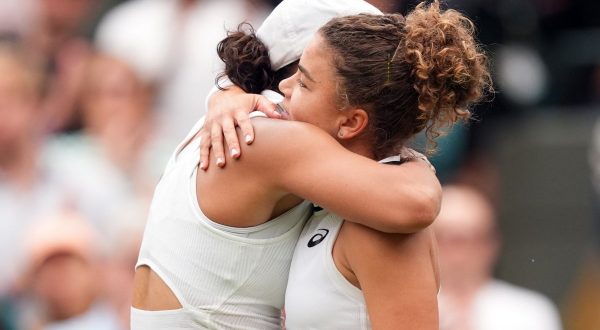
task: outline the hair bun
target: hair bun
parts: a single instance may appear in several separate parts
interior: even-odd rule
[[[480,49],[473,36],[474,30],[474,25],[467,17],[454,10],[440,10],[440,5],[437,0],[429,5],[421,3],[407,16],[404,31],[405,35],[403,48],[405,60],[413,67],[412,73],[413,85],[418,94],[418,108],[420,112],[419,119],[422,124],[418,131],[426,127],[429,140],[440,135],[437,129],[444,125],[450,124],[460,119],[467,119],[470,115],[469,106],[473,103],[479,101],[487,91],[491,91],[491,78],[487,68],[487,58]]]
[[[229,32],[227,37],[220,42],[217,47],[217,53],[219,57],[225,64],[225,69],[216,79],[217,84],[222,77],[227,76],[233,83],[241,88],[248,93],[259,93],[265,89],[270,88],[273,83],[274,72],[272,71],[267,47],[257,37],[252,27],[249,23],[243,23],[238,26],[237,31]],[[247,31],[244,31],[245,26]]]

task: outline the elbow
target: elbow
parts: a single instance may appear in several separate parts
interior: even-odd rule
[[[437,217],[440,211],[442,199],[442,190],[441,185],[437,184],[430,187],[424,187],[419,193],[418,200],[416,204],[418,208],[415,211],[415,216],[416,222],[415,231],[424,229],[432,224]]]
[[[442,189],[440,185],[436,184],[413,189],[410,195],[410,206],[406,204],[406,200],[402,203],[404,207],[396,211],[396,215],[401,214],[403,219],[408,222],[399,222],[397,217],[394,222],[390,222],[390,226],[385,231],[389,233],[407,233],[405,234],[415,233],[428,227],[434,222],[440,212],[442,196]]]

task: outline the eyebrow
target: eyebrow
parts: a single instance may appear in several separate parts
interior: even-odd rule
[[[310,75],[306,68],[305,69],[302,65],[298,64],[298,68],[307,78],[313,82],[316,82],[314,78]]]

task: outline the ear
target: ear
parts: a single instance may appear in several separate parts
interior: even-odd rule
[[[369,119],[367,111],[361,108],[355,108],[351,109],[342,110],[344,115],[340,123],[337,138],[343,140],[351,139],[359,135],[365,131],[368,126],[368,121]]]

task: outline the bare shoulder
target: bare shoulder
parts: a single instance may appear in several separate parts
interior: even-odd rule
[[[407,234],[399,233],[385,233],[356,223],[345,221],[339,236],[343,242],[343,248],[350,267],[356,271],[360,269],[378,267],[383,266],[388,263],[411,263],[418,259],[428,262],[432,262],[432,255],[435,254],[435,239],[432,230],[428,228],[412,233]]]
[[[381,232],[359,224],[346,221],[343,225],[338,237],[340,243],[341,253],[344,257],[347,268],[356,275],[361,287],[374,278],[381,283],[385,282],[386,278],[396,281],[402,279],[407,282],[414,282],[423,283],[427,281],[436,292],[439,287],[439,267],[437,259],[437,244],[433,230],[429,227],[411,234],[387,233]]]
[[[352,244],[361,247],[356,250],[363,250],[367,253],[371,250],[382,252],[386,250],[390,250],[394,251],[400,248],[421,248],[430,246],[432,237],[432,233],[429,228],[413,233],[403,234],[405,233],[388,233],[376,230],[354,222],[345,221],[343,226],[344,234],[354,242],[358,244]]]

